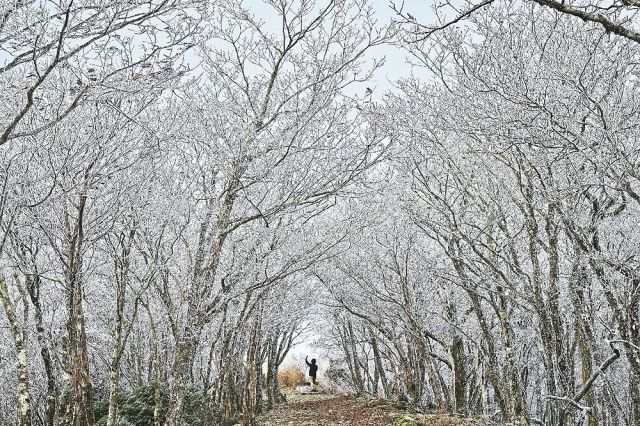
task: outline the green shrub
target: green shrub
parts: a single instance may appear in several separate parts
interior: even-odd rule
[[[118,426],[148,426],[153,425],[153,415],[155,407],[155,388],[151,385],[145,385],[136,388],[131,391],[123,391],[118,394]],[[201,391],[190,391],[185,395],[183,414],[183,424],[186,426],[202,426],[204,401]],[[107,421],[109,401],[108,396],[105,398],[95,403],[96,426],[105,426]],[[161,390],[160,418],[163,423],[168,406],[168,388],[164,383]]]
[[[415,419],[412,418],[408,416],[403,416],[403,417],[399,419],[395,422],[395,426],[418,426],[418,424]]]

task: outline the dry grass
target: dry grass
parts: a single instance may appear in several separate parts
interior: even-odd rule
[[[294,388],[295,386],[303,384],[305,380],[305,376],[303,371],[299,368],[293,365],[285,365],[279,369],[278,374],[278,384],[280,388]]]

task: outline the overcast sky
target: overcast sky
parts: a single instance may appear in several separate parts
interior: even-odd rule
[[[378,70],[371,81],[361,87],[357,86],[357,90],[365,90],[367,86],[374,90],[374,97],[378,98],[385,92],[393,89],[393,82],[401,78],[411,76],[412,68],[407,62],[406,53],[397,47],[390,44],[376,47],[369,51],[369,59],[376,59],[385,58],[385,65]],[[404,11],[409,11],[421,23],[433,23],[433,15],[429,0],[404,0]],[[390,7],[390,0],[371,0],[371,4],[380,24],[388,24],[396,16],[396,12]],[[260,0],[251,0],[246,2],[257,15],[264,18],[268,27],[269,22],[274,22],[273,31],[279,31],[279,21],[268,18],[273,11]],[[402,0],[394,0],[398,8],[403,2]],[[321,0],[319,4],[325,4]]]

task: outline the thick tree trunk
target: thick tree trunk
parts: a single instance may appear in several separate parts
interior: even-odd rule
[[[168,411],[165,422],[165,426],[178,426],[180,423],[188,379],[192,368],[194,352],[198,343],[198,337],[209,318],[202,309],[208,302],[213,303],[210,299],[212,288],[212,282],[214,281],[224,243],[228,234],[229,220],[237,194],[237,189],[240,185],[239,178],[242,170],[237,170],[237,174],[231,180],[217,213],[216,224],[216,230],[213,236],[209,235],[210,219],[214,210],[213,201],[209,200],[207,213],[201,224],[198,242],[198,246],[191,285],[189,289],[185,322],[181,333],[176,338],[176,348],[170,378],[170,399]]]
[[[67,348],[67,380],[65,394],[61,404],[61,424],[72,426],[90,426],[94,424],[92,386],[89,371],[89,367],[84,320],[82,305],[82,292],[77,281],[73,286],[69,296],[69,317],[67,321],[67,333],[68,337]]]
[[[364,383],[360,369],[357,352],[354,342],[356,342],[351,321],[348,320],[346,326],[344,326],[342,338],[343,342],[343,349],[347,358],[347,362],[351,375],[353,385],[357,395],[362,395],[364,391]]]
[[[182,424],[181,421],[184,400],[189,382],[191,368],[193,361],[193,355],[197,345],[197,335],[199,335],[199,331],[195,329],[194,324],[188,324],[184,330],[184,334],[179,340],[176,346],[173,365],[169,382],[170,399],[170,403],[165,420],[165,426],[178,426]]]
[[[465,367],[466,363],[466,357],[464,356],[463,341],[461,337],[457,335],[454,335],[450,348],[450,356],[452,364],[452,379],[453,401],[453,411],[457,413],[462,413],[466,405],[465,395],[466,387],[466,371]]]
[[[66,384],[61,403],[61,413],[60,424],[67,426],[92,426],[95,422],[93,408],[93,399],[88,356],[84,316],[82,302],[83,297],[82,280],[82,248],[84,237],[84,211],[86,203],[86,195],[81,195],[76,207],[78,214],[74,222],[73,229],[69,229],[68,240],[68,256],[66,261],[65,282],[67,294],[67,307],[68,317],[66,326],[67,330],[66,361]],[[70,217],[67,213],[65,222],[70,223]]]
[[[261,340],[260,327],[261,329],[260,319],[260,315],[258,315],[251,330],[250,336],[247,344],[245,373],[244,382],[244,393],[242,408],[242,426],[253,426],[255,417],[260,412],[262,395],[262,372],[260,355],[261,351],[260,344]]]
[[[118,393],[119,385],[118,387],[119,377],[119,367],[112,364],[110,365],[109,378],[109,404],[107,422],[107,426],[113,426],[116,422],[117,418],[118,400]]]
[[[451,362],[451,386],[453,395],[452,402],[452,412],[461,414],[466,405],[465,395],[466,389],[466,371],[465,366],[467,361],[464,352],[464,345],[462,337],[459,334],[457,327],[457,318],[456,305],[450,302],[446,308],[446,317],[451,324],[450,333],[452,337],[448,349]]]
[[[57,383],[54,371],[52,359],[47,340],[46,335],[40,300],[40,278],[37,274],[27,278],[27,288],[31,302],[34,307],[34,311],[36,334],[47,379],[47,388],[46,407],[45,411],[46,417],[47,426],[54,426],[55,422],[56,408],[56,401]]]
[[[138,301],[134,301],[135,307],[133,316],[127,328],[125,325],[125,315],[124,311],[126,300],[129,270],[130,261],[129,259],[131,248],[135,234],[135,230],[130,230],[126,236],[123,232],[119,237],[119,244],[116,248],[115,259],[116,303],[116,310],[115,327],[113,333],[113,338],[114,346],[109,367],[109,404],[107,422],[107,426],[112,426],[116,423],[118,408],[118,397],[120,374],[120,361],[137,311]]]
[[[489,380],[493,389],[496,402],[502,413],[508,413],[508,405],[505,398],[502,393],[507,389],[503,382],[503,378],[500,373],[501,369],[498,362],[497,347],[496,340],[490,328],[478,294],[470,284],[464,264],[460,260],[460,256],[456,254],[459,249],[457,242],[450,243],[450,258],[458,275],[462,280],[464,289],[468,296],[482,334],[484,346],[486,346],[486,359],[488,366],[488,370]]]
[[[387,378],[386,373],[384,369],[380,352],[375,335],[371,331],[371,344],[373,351],[376,377],[380,382],[383,392],[382,396],[385,398],[391,398],[391,395]]]
[[[580,363],[580,376],[583,383],[587,381],[590,377],[594,362],[597,362],[596,355],[596,344],[593,329],[593,322],[591,304],[585,294],[585,287],[589,293],[588,287],[590,284],[581,266],[579,248],[574,249],[575,256],[569,283],[569,296],[572,303],[575,331],[575,338],[577,343]],[[598,423],[599,414],[596,404],[595,392],[591,388],[584,396],[585,403],[593,409],[587,421],[587,426],[596,426]]]
[[[149,304],[145,302],[141,302],[147,313],[149,320],[151,335],[150,334],[151,346],[150,381],[152,381],[154,389],[154,399],[153,422],[153,426],[161,426],[162,392],[162,377],[161,358],[159,346],[159,340],[155,323]]]
[[[90,426],[94,424],[92,386],[89,371],[89,367],[84,320],[82,305],[82,291],[76,287],[72,292],[70,299],[70,314],[67,324],[68,344],[67,353],[71,384],[71,398],[63,409],[62,418],[62,423],[71,426]]]
[[[0,273],[0,295],[11,332],[16,353],[16,365],[17,383],[16,387],[17,409],[17,424],[21,426],[27,426],[31,425],[31,401],[28,376],[28,362],[25,336],[17,318],[14,302],[11,300],[6,282],[3,276]]]
[[[267,409],[271,409],[278,401],[278,385],[277,381],[278,369],[277,338],[272,337],[268,342],[266,382],[265,384],[267,397],[266,406]]]
[[[528,424],[524,404],[524,392],[521,385],[517,362],[514,333],[509,319],[509,315],[505,296],[502,287],[498,285],[497,296],[497,305],[498,315],[500,322],[502,335],[505,346],[510,395],[509,396],[509,407],[508,416],[510,420],[517,420],[524,424]]]

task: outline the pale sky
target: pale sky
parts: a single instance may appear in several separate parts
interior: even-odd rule
[[[369,58],[385,58],[385,65],[375,73],[371,81],[356,90],[364,91],[367,86],[374,90],[374,97],[378,98],[385,92],[393,89],[393,82],[397,80],[411,75],[412,67],[407,63],[406,54],[402,49],[392,45],[384,45],[375,47],[369,51]],[[404,0],[404,9],[410,12],[420,23],[432,23],[434,17],[429,0]],[[389,22],[396,15],[390,6],[390,0],[370,0],[379,23],[383,25]],[[244,3],[253,10],[256,15],[265,19],[268,29],[272,11],[260,0],[252,0]],[[274,31],[279,31],[279,21],[274,20]],[[399,8],[403,0],[394,0]]]

